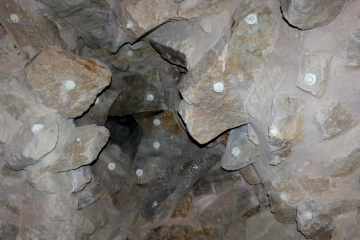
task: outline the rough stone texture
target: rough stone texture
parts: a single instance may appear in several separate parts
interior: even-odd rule
[[[285,18],[291,25],[303,30],[307,29],[311,29],[320,26],[328,24],[334,20],[338,16],[342,10],[343,6],[349,1],[347,0],[335,0],[330,2],[326,0],[317,1],[305,0],[281,0],[281,7],[283,14]]]
[[[346,66],[351,69],[356,69],[360,68],[360,50],[359,52],[360,44],[360,29],[357,29],[357,30],[351,33],[350,36],[350,37],[347,50],[347,59]]]
[[[298,79],[296,83],[296,86],[305,91],[317,97],[321,97],[324,93],[326,88],[330,66],[332,58],[332,54],[318,54],[314,55],[305,55],[302,61],[303,63],[300,70],[298,75]],[[305,76],[310,73],[316,75],[316,82],[312,85],[307,84],[305,81]]]
[[[249,140],[253,142],[254,144],[259,145],[259,140],[257,135],[255,131],[251,125],[252,124],[248,124],[247,127],[247,133]]]
[[[44,16],[38,13],[39,6],[35,6],[31,1],[21,0],[5,0],[7,1],[2,1],[0,15],[0,22],[14,41],[17,47],[24,56],[29,59],[33,58],[37,54],[44,48],[49,45],[63,48],[67,48],[60,36],[59,31],[55,23],[54,23]],[[15,13],[19,18],[19,23],[11,23],[9,20],[9,15]]]
[[[229,0],[202,1],[191,3],[180,1],[174,1],[170,2],[165,0],[153,0],[149,1],[141,0],[135,3],[130,1],[124,1],[117,3],[117,8],[119,25],[123,25],[125,27],[130,21],[133,26],[126,30],[129,37],[134,41],[158,26],[172,19],[189,19],[202,17],[208,15],[215,14],[225,10],[230,2]]]
[[[16,240],[19,230],[16,226],[16,225],[11,224],[1,221],[0,222],[0,239],[12,240]]]
[[[102,148],[104,147],[108,140],[109,136],[109,131],[104,127],[98,127],[95,125],[88,125],[75,128],[68,136],[68,140],[64,143],[59,141],[59,143],[52,153],[47,156],[44,160],[43,163],[47,170],[53,172],[58,172],[65,171],[78,168],[82,166],[87,165],[93,162],[97,157]],[[80,137],[80,141],[76,140]]]
[[[217,51],[209,53],[204,61],[208,61],[207,67],[204,67],[203,63],[187,74],[181,89],[181,93],[184,99],[180,105],[180,113],[184,121],[191,136],[200,143],[203,144],[208,142],[228,129],[236,127],[247,122],[247,115],[245,106],[243,102],[250,90],[254,80],[253,73],[263,66],[268,60],[273,49],[278,27],[277,21],[273,18],[271,10],[266,6],[256,11],[263,24],[249,25],[243,20],[250,7],[243,9],[241,4],[234,17],[234,23],[231,30],[232,34],[226,44],[219,42]],[[221,81],[224,85],[224,92],[214,92],[214,84]],[[226,31],[221,41],[227,41],[227,33]],[[248,40],[254,38],[258,39],[255,45],[251,40]]]
[[[261,181],[253,166],[254,165],[248,165],[248,166],[243,168],[239,170],[240,173],[247,183],[253,185],[253,184],[257,184],[261,183]]]
[[[39,116],[28,118],[26,122],[22,125],[20,129],[12,139],[12,141],[8,143],[5,154],[6,159],[12,169],[17,170],[23,169],[40,161],[43,157],[54,149],[56,145],[58,140],[59,130],[59,121],[54,113],[50,111],[49,112]],[[33,132],[33,128],[35,124],[41,124],[41,129]]]
[[[60,18],[59,20],[62,25],[71,24],[88,45],[94,48],[105,47],[112,44],[115,35],[119,36],[118,29],[113,21],[115,20],[111,10],[111,6],[108,2],[100,1],[94,1],[90,4],[85,0],[75,1],[68,0],[59,2],[54,0],[40,0],[49,7],[58,15],[54,17]]]
[[[164,91],[161,86],[159,73],[157,69],[153,69],[143,74],[137,73],[132,73],[128,75],[122,76],[121,81],[117,83],[120,90],[118,97],[114,101],[109,113],[110,116],[120,116],[147,111],[158,111],[167,110],[168,108],[165,102],[164,95]],[[153,99],[148,101],[148,96],[150,93]]]
[[[327,160],[324,164],[325,171],[332,176],[339,177],[344,177],[352,173],[357,170],[360,166],[360,159],[359,161],[360,153],[360,136],[358,131],[357,134],[354,138],[347,141],[338,152],[335,153],[334,156]]]
[[[258,148],[253,142],[249,140],[247,133],[247,125],[231,130],[226,149],[221,162],[221,167],[227,170],[238,170],[245,167],[259,159],[259,154]]]
[[[355,120],[353,119],[349,108],[345,105],[336,101],[326,108],[316,114],[316,122],[321,130],[322,134],[322,139],[327,139],[332,138],[340,134],[350,128],[355,124]]]
[[[90,106],[94,102],[96,97],[111,81],[111,73],[105,65],[95,60],[82,58],[53,47],[47,47],[25,68],[27,77],[31,90],[38,101],[50,108],[56,109],[61,115],[70,118],[74,118],[82,115]],[[70,90],[66,88],[67,81],[73,81],[76,85],[74,89]]]
[[[303,132],[304,118],[303,109],[306,102],[304,100],[288,95],[284,93],[278,93],[275,97],[273,105],[271,120],[269,128],[269,132],[272,154],[273,152],[273,158],[270,163],[273,165],[277,165],[281,162],[292,153],[292,148],[299,142],[303,139]],[[276,135],[275,133],[273,137],[271,133],[272,130],[276,131]]]
[[[290,240],[288,239],[295,240],[305,240],[305,237],[298,232],[295,224],[283,224],[277,221],[268,209],[263,209],[258,213],[247,219],[246,224],[246,240]]]

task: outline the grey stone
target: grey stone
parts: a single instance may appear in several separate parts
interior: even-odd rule
[[[311,29],[320,26],[328,24],[334,20],[338,16],[342,10],[343,6],[349,1],[347,0],[336,0],[332,1],[322,0],[317,1],[307,0],[281,0],[281,8],[283,15],[290,25],[294,26],[300,29]]]
[[[249,165],[245,167],[240,169],[239,171],[240,173],[247,183],[252,185],[261,183],[261,181],[255,169],[251,163],[250,165]]]
[[[257,146],[253,142],[248,139],[247,132],[247,125],[231,130],[230,134],[224,155],[221,162],[221,167],[227,170],[238,170],[247,166],[255,161],[259,160],[260,153]]]
[[[360,132],[358,132],[356,136],[346,142],[343,147],[339,151],[335,153],[333,157],[325,161],[324,166],[326,172],[332,176],[339,177],[343,177],[347,176],[357,170],[360,166]]]
[[[45,105],[50,108],[56,109],[61,115],[70,118],[80,117],[90,106],[95,100],[97,95],[107,86],[111,83],[111,73],[107,67],[98,61],[77,56],[53,47],[46,47],[25,69],[28,83],[33,94],[38,99]]]
[[[247,133],[249,140],[253,142],[254,144],[259,145],[259,140],[257,134],[251,125],[252,124],[248,124],[247,127]]]
[[[96,201],[98,200],[104,195],[105,191],[100,185],[96,184],[89,188],[87,187],[88,188],[84,191],[80,192],[78,196],[77,197],[77,209],[79,210],[84,208],[92,204]]]
[[[70,135],[67,135],[67,140],[63,142],[54,150],[53,154],[48,155],[44,160],[43,164],[45,168],[49,171],[54,173],[76,169],[82,166],[87,165],[91,163],[97,158],[100,151],[104,147],[108,140],[109,136],[109,131],[104,127],[99,127],[95,125],[86,125],[88,126],[83,126],[73,129]]]
[[[257,119],[261,119],[264,108],[274,94],[277,87],[280,86],[285,78],[285,74],[280,66],[276,66],[268,69],[265,74],[266,78],[261,81],[249,98],[247,105],[247,109],[249,114],[253,117]]]
[[[117,88],[120,90],[119,94],[117,98],[114,102],[110,109],[109,116],[122,116],[135,113],[150,111],[158,111],[167,110],[168,108],[164,98],[164,91],[161,85],[159,73],[157,69],[152,69],[147,72],[143,74],[139,73],[132,73],[125,76],[121,76],[121,79],[119,79]]]
[[[269,133],[272,155],[273,153],[273,158],[269,164],[275,165],[279,164],[287,157],[292,154],[292,148],[303,139],[303,132],[304,118],[303,109],[306,102],[303,100],[280,92],[276,95],[273,103],[272,114],[270,123],[269,128]]]
[[[117,30],[115,22],[115,18],[111,9],[111,5],[109,3],[102,1],[93,1],[92,4],[85,0],[70,1],[42,0],[40,1],[49,6],[57,15],[58,21],[65,25],[69,22],[75,28],[78,33],[84,40],[86,44],[96,49],[101,47],[105,47],[111,45]],[[112,22],[114,24],[108,24]]]
[[[45,16],[38,13],[43,10],[40,5],[34,6],[34,3],[22,0],[21,1],[7,0],[2,2],[4,4],[0,11],[0,19],[2,25],[11,37],[20,53],[28,59],[32,58],[48,45],[55,46],[65,49],[67,48],[59,33],[59,31],[55,23],[50,20]],[[9,15],[11,13],[15,13],[19,18],[19,23],[15,24],[8,21]]]
[[[322,133],[322,139],[327,139],[332,138],[338,135],[352,127],[353,127],[356,122],[352,117],[350,110],[347,106],[338,102],[334,102],[329,106],[316,114],[315,119],[316,117],[316,122],[320,129]]]
[[[72,188],[73,192],[78,192],[82,190],[86,185],[88,183],[89,183],[92,177],[91,170],[90,166],[85,166],[68,172],[68,175],[71,175],[72,179]]]
[[[203,63],[199,64],[186,75],[180,91],[184,99],[179,106],[179,112],[183,119],[191,136],[201,144],[208,142],[227,130],[241,125],[247,123],[248,119],[244,101],[250,92],[254,81],[254,72],[262,67],[268,60],[274,48],[274,42],[278,29],[278,24],[271,11],[266,5],[258,9],[252,9],[252,7],[240,5],[237,10],[234,18],[234,22],[231,31],[231,36],[225,31],[222,38],[213,49],[208,52],[204,57]],[[253,11],[257,13],[258,17],[262,19],[262,24],[248,25],[244,19],[249,11]],[[222,82],[225,89],[221,92],[214,91],[214,84],[218,82]],[[257,38],[256,44],[250,39]]]
[[[16,225],[12,224],[2,221],[0,221],[0,239],[3,240],[16,240],[17,236],[19,232],[19,228]]]
[[[267,207],[258,213],[254,215],[247,219],[246,224],[246,240],[301,240],[305,240],[305,237],[298,232],[297,229],[296,224],[283,224],[279,222],[275,219],[273,215]]]
[[[360,68],[360,29],[358,29],[356,30],[350,34],[350,39],[348,44],[347,53],[347,59],[346,66],[351,69],[356,69]]]
[[[117,8],[114,10],[117,12],[118,20],[125,29],[128,35],[131,39],[134,42],[148,32],[160,25],[173,19],[177,19],[181,18],[186,19],[191,19],[214,14],[226,10],[229,0],[218,0],[210,2],[206,1],[202,1],[194,4],[189,4],[185,2],[178,2],[162,0],[158,1],[152,0],[149,1],[141,0],[135,3],[128,0],[120,2],[117,2]]]
[[[328,79],[329,71],[332,58],[332,54],[317,54],[315,55],[305,55],[302,61],[302,65],[299,71],[298,78],[296,84],[296,86],[305,91],[315,96],[320,98],[324,94],[326,87]],[[309,80],[313,79],[313,76],[315,74],[316,79],[314,83]],[[313,75],[309,75],[309,74],[313,74]]]
[[[313,201],[307,201],[309,202],[302,203],[297,206],[297,216],[296,218],[298,226],[298,230],[307,238],[318,239],[330,239],[331,233],[334,229],[333,224],[332,226],[333,218],[331,215],[323,213],[323,207]]]
[[[37,116],[30,116],[13,138],[12,141],[7,144],[5,155],[6,160],[12,169],[17,170],[23,169],[38,162],[55,148],[58,141],[59,129],[59,120],[57,115],[53,111],[49,111]]]

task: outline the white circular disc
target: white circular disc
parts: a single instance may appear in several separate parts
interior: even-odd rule
[[[130,30],[131,29],[133,28],[133,25],[132,21],[129,20],[126,25],[126,29]]]
[[[234,157],[235,155],[235,157],[239,155],[241,151],[240,150],[238,147],[233,147],[235,148],[232,148],[231,152]]]
[[[68,90],[71,90],[75,88],[76,86],[75,82],[70,80],[68,80],[65,85]]]
[[[251,25],[256,24],[258,23],[258,19],[256,14],[249,14],[245,19],[246,22]]]
[[[153,120],[154,125],[159,126],[161,123],[162,122],[158,119],[154,119],[154,122]]]
[[[159,149],[160,147],[160,143],[156,141],[156,142],[153,143],[153,147],[156,149]]]
[[[108,164],[108,169],[110,170],[114,170],[116,166],[114,162],[113,164],[112,162]]]
[[[99,104],[100,100],[99,98],[96,98],[95,102],[94,102],[96,105]]]
[[[278,130],[274,128],[271,128],[269,132],[269,135],[272,136],[277,136],[278,134]]]
[[[148,94],[146,98],[147,101],[153,101],[154,100],[154,96],[152,94]]]
[[[9,19],[11,23],[18,23],[20,20],[17,14],[12,13],[11,15],[10,13]]]
[[[214,91],[217,92],[222,92],[224,89],[224,84],[221,82],[216,82],[214,85]]]
[[[132,55],[133,57],[133,51],[132,50],[128,50],[127,52],[127,56],[131,57]]]
[[[314,85],[316,82],[316,75],[311,73],[310,73],[306,74],[306,75],[304,79],[305,83],[309,85]]]
[[[137,169],[136,171],[136,175],[139,177],[141,177],[143,174],[143,170],[141,169]]]
[[[45,127],[41,124],[36,124],[32,126],[32,131],[31,129],[32,133],[37,134]]]

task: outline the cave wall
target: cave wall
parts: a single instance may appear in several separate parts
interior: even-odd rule
[[[360,95],[360,2],[355,0],[314,1],[306,0],[216,0],[210,1],[166,0],[108,1],[3,0],[0,4],[0,154],[0,239],[14,240],[39,239],[115,239],[297,239],[319,239],[351,240],[360,238],[360,185],[360,128],[358,124]]]

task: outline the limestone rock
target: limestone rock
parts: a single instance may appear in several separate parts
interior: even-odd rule
[[[81,167],[72,171],[67,172],[72,178],[72,188],[73,192],[78,192],[82,190],[86,185],[88,183],[89,183],[92,177],[91,172],[90,166],[83,166],[85,167]]]
[[[327,173],[332,176],[339,177],[344,177],[354,172],[360,167],[360,163],[359,159],[360,155],[360,132],[356,136],[348,141],[344,145],[339,151],[335,153],[333,157],[328,160],[324,163],[324,167]]]
[[[99,127],[95,125],[85,125],[87,126],[76,127],[72,132],[65,143],[61,143],[60,147],[55,149],[54,153],[49,155],[44,161],[45,168],[51,172],[59,172],[66,171],[79,168],[80,167],[92,163],[97,157],[101,149],[104,147],[108,140],[109,136],[109,131],[104,127]]]
[[[272,53],[276,36],[278,29],[277,21],[273,18],[271,10],[266,6],[264,6],[258,10],[245,8],[241,4],[236,12],[230,38],[225,45],[223,41],[227,40],[227,32],[218,44],[217,49],[209,52],[204,61],[187,74],[181,88],[181,93],[184,99],[181,103],[179,108],[179,112],[183,119],[191,136],[201,144],[207,143],[214,138],[228,129],[236,127],[247,122],[247,113],[244,102],[252,87],[254,79],[253,73],[260,69],[267,61]],[[247,11],[255,11],[260,19],[262,19],[262,24],[248,25],[244,19]],[[217,92],[214,90],[215,84],[220,85],[222,89]],[[255,43],[249,39],[258,39]],[[208,66],[204,67],[205,62]]]
[[[253,142],[248,139],[247,132],[247,125],[231,130],[226,149],[223,157],[221,163],[221,167],[227,170],[238,170],[242,168],[246,167],[250,164],[258,160],[260,154],[257,146]]]
[[[347,61],[346,66],[351,69],[356,69],[360,68],[360,50],[359,52],[360,46],[360,29],[357,29],[357,30],[351,33],[349,42],[347,50]]]
[[[12,240],[16,240],[17,236],[19,232],[19,228],[15,225],[8,223],[4,221],[0,221],[0,239]]]
[[[280,66],[275,66],[267,70],[265,74],[266,78],[261,81],[252,94],[249,99],[247,105],[247,109],[249,114],[256,119],[260,119],[264,108],[274,94],[276,87],[282,84],[283,80],[285,79],[285,75]]]
[[[189,194],[185,196],[179,201],[179,203],[171,216],[171,218],[178,218],[176,217],[186,218],[190,212],[192,212],[194,209],[194,205],[192,201],[192,195]]]
[[[259,140],[257,134],[251,125],[252,124],[248,124],[247,127],[247,133],[249,140],[253,142],[254,144],[259,145]]]
[[[292,153],[292,148],[299,142],[304,138],[302,133],[304,122],[304,118],[303,109],[306,102],[304,100],[288,95],[284,93],[278,93],[275,97],[272,110],[271,122],[269,127],[269,131],[270,141],[273,158],[269,164],[275,165],[279,164],[287,157]]]
[[[332,58],[332,54],[317,54],[315,55],[308,55],[304,56],[301,68],[299,72],[297,81],[296,86],[305,91],[317,97],[321,97],[325,92],[326,86],[328,79],[328,75],[331,62]]]
[[[98,200],[104,195],[105,191],[100,185],[96,184],[85,190],[87,191],[81,191],[79,195],[76,197],[78,197],[77,204],[77,209],[79,210],[84,208],[88,206]]]
[[[336,136],[340,134],[350,128],[355,124],[355,120],[353,119],[350,111],[347,106],[338,102],[336,102],[316,114],[316,121],[318,125],[322,132],[322,139],[328,139]]]
[[[252,184],[257,184],[261,183],[261,181],[258,175],[253,166],[253,165],[249,164],[251,165],[249,165],[245,167],[240,169],[239,171],[242,176],[246,181],[249,184],[254,185]]]
[[[64,25],[71,23],[71,24],[88,45],[96,49],[102,47],[112,44],[112,40],[116,34],[117,30],[115,24],[108,24],[115,21],[113,13],[112,13],[110,4],[103,1],[93,1],[91,5],[85,0],[72,1],[66,0],[67,1],[45,0],[40,1],[49,6],[58,16],[58,21]]]
[[[301,240],[305,240],[305,237],[298,232],[295,224],[283,224],[277,221],[269,210],[270,209],[264,209],[258,213],[247,219],[246,224],[246,240]]]
[[[33,58],[37,54],[45,47],[50,45],[59,47],[66,48],[65,42],[61,39],[57,25],[51,21],[46,17],[38,13],[39,7],[31,2],[23,0],[18,1],[10,0],[2,1],[2,7],[0,11],[0,21],[1,23],[14,41],[17,47],[24,56],[29,59]],[[8,20],[10,15],[11,14],[16,14],[20,20],[16,23],[14,23]]]
[[[128,0],[117,3],[118,21],[124,26],[126,26],[127,32],[130,38],[134,41],[158,26],[173,19],[190,19],[218,13],[226,9],[230,1],[228,0],[203,1],[195,2],[190,4],[182,1],[178,2],[162,0],[149,0],[151,1],[141,0],[135,3]]]
[[[303,176],[298,179],[298,180],[300,184],[303,189],[311,194],[321,195],[322,192],[331,190],[331,189],[333,186],[333,182],[331,178],[324,176],[314,177],[304,176]]]
[[[70,118],[74,118],[82,115],[90,106],[94,102],[96,97],[111,81],[111,74],[106,66],[97,61],[76,56],[53,47],[47,47],[25,68],[27,79],[34,96],[38,99],[45,105],[50,108],[56,109],[63,116]]]
[[[8,143],[6,150],[5,157],[7,161],[12,169],[17,170],[23,169],[38,162],[46,155],[52,151],[55,147],[58,141],[59,129],[59,121],[56,114],[50,110],[49,112],[39,116],[33,116],[28,118],[27,120],[13,138],[11,142]]]
[[[345,0],[335,0],[330,2],[326,0],[315,1],[307,0],[281,0],[281,9],[285,18],[291,25],[303,30],[310,29],[320,26],[328,24],[334,20],[338,16],[342,10],[343,6],[349,1]]]
[[[152,69],[144,74],[136,73],[132,73],[123,77],[118,84],[118,89],[120,89],[120,93],[110,109],[109,116],[122,116],[130,114],[148,111],[158,111],[167,110],[167,106],[165,102],[164,95],[164,91],[161,85],[159,73],[157,69]]]
[[[328,214],[324,214],[322,206],[313,201],[309,201],[301,204],[297,207],[297,218],[298,230],[307,238],[324,239],[330,239],[331,233],[334,229],[334,226],[332,225],[333,217]]]

